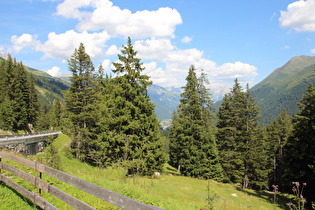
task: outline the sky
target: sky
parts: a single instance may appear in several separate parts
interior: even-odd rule
[[[194,65],[198,73],[202,68],[208,76],[212,89],[228,89],[233,85],[235,77],[243,84],[249,83],[251,87],[263,80],[275,69],[282,66],[293,57],[302,55],[315,56],[315,0],[266,0],[262,1],[244,0],[228,0],[222,1],[206,0],[60,0],[0,0],[0,53],[9,53],[24,65],[47,72],[52,75],[69,74],[67,61],[82,41],[96,68],[101,64],[109,74],[113,68],[112,63],[117,61],[122,45],[127,44],[127,37],[131,38],[134,47],[146,70],[142,73],[149,75],[154,84],[166,87],[180,87],[186,84],[186,77],[190,66]]]

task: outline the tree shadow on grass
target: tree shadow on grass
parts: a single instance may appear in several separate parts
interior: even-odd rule
[[[4,182],[0,181],[0,186],[8,189],[13,193],[19,197],[21,198],[21,200],[28,204],[31,208],[40,210],[41,208],[39,207],[30,200],[29,199],[25,197],[13,188],[9,186]]]
[[[274,202],[274,195],[272,191],[263,191],[253,190],[249,191],[245,189],[239,188],[241,187],[236,187],[236,191],[237,190],[244,193],[248,194],[248,195],[257,197],[263,199],[268,202],[273,204]],[[276,198],[277,207],[283,209],[291,209],[285,204],[287,203],[291,202],[289,201],[291,200],[286,197],[282,196],[278,194],[277,194]]]

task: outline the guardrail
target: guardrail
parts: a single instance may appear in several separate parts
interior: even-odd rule
[[[41,140],[35,140],[41,138],[53,135],[57,135],[61,133],[61,131],[52,131],[48,132],[41,132],[33,134],[14,135],[4,136],[0,136],[0,146],[14,144],[22,144],[20,143],[29,144],[34,143],[39,141]]]
[[[58,209],[39,195],[42,193],[37,194],[34,192],[29,191],[13,181],[13,180],[1,173],[1,170],[6,170],[23,179],[30,183],[39,189],[39,192],[43,191],[49,193],[73,207],[77,209],[94,209],[94,208],[72,196],[42,180],[42,175],[43,173],[48,175],[73,186],[78,189],[82,190],[96,197],[123,209],[142,210],[161,210],[161,208],[145,204],[127,197],[106,189],[73,176],[57,170],[37,162],[29,160],[4,152],[0,152],[0,182],[2,181],[30,200],[42,209]],[[39,172],[39,177],[34,176],[10,165],[2,162],[2,157],[33,169]]]

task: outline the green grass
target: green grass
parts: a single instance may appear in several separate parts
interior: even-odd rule
[[[2,184],[0,184],[0,208],[1,210],[19,208],[19,209],[28,210],[33,210],[38,208],[33,204],[28,201],[28,200],[17,194],[15,190],[6,186]]]
[[[53,142],[53,146],[59,149],[58,155],[60,158],[60,167],[62,171],[105,188],[132,198],[150,205],[154,205],[166,209],[174,210],[181,209],[179,210],[207,209],[207,201],[208,195],[212,196],[217,195],[213,201],[214,209],[263,209],[274,209],[274,206],[270,199],[272,195],[264,192],[249,190],[244,190],[232,184],[219,183],[212,180],[209,181],[180,176],[176,172],[176,170],[167,165],[165,166],[166,172],[158,177],[142,177],[138,176],[130,177],[125,176],[126,170],[122,168],[108,168],[106,169],[94,167],[70,157],[68,147],[70,140],[66,135],[60,134],[58,138]],[[117,209],[117,208],[66,184],[45,175],[43,179],[72,195],[77,197],[92,206],[98,209]],[[11,208],[8,209],[20,208],[21,197],[16,195],[13,190],[5,186],[0,186],[0,201],[7,200],[5,205]],[[43,197],[60,209],[73,209],[52,196],[44,192]],[[29,158],[36,160],[40,160],[44,163],[50,158],[47,154],[43,153]],[[277,205],[275,209],[285,209],[285,204],[286,200],[279,195],[281,205]],[[21,209],[35,209],[25,201],[24,202],[27,207]],[[231,195],[236,193],[237,197]],[[208,191],[208,183],[210,191]],[[24,185],[30,188],[30,186]]]

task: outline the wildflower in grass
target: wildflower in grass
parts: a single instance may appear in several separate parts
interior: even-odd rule
[[[301,187],[299,182],[292,182],[293,186],[294,185],[292,189],[293,192],[295,197],[294,198],[295,203],[287,203],[287,206],[292,210],[292,209],[297,210],[303,210],[305,209],[304,205],[305,207],[306,200],[303,196],[303,191],[305,186],[307,186],[307,183],[303,183]]]
[[[277,200],[277,195],[279,192],[279,186],[277,185],[272,185],[272,186],[274,190],[273,189],[274,194],[273,199],[271,197],[270,200],[273,201],[274,205],[274,209],[276,209],[277,202],[278,198]]]

